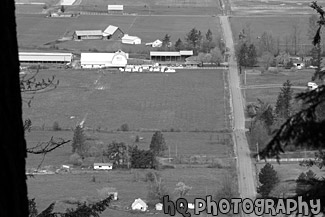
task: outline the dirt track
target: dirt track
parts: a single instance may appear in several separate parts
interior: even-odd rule
[[[237,64],[234,58],[234,46],[231,29],[229,21],[228,16],[221,16],[220,19],[226,43],[226,46],[230,49],[229,68],[229,82],[231,93],[232,98],[233,128],[234,129],[233,138],[235,146],[235,150],[237,157],[237,166],[238,178],[239,192],[242,199],[247,198],[255,198],[256,193],[255,178],[252,161],[250,157],[250,152],[247,141],[245,133],[245,123],[244,106],[241,92],[240,88],[239,77],[237,68]],[[244,215],[247,216],[256,216],[252,214],[253,215]]]

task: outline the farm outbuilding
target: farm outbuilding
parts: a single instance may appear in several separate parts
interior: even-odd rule
[[[81,67],[84,68],[96,68],[113,67],[117,67],[115,68],[121,67],[125,67],[127,64],[128,54],[124,52],[120,50],[114,53],[81,53]]]
[[[118,27],[111,25],[109,25],[103,32],[103,37],[106,39],[120,39],[122,38],[124,34],[122,30]]]
[[[133,202],[131,206],[132,210],[136,210],[145,211],[147,210],[148,206],[145,201],[141,200],[143,199],[138,198],[137,200],[136,198],[134,202]]]
[[[193,55],[193,51],[192,50],[186,51],[188,50],[184,50],[182,51],[178,51],[180,52],[174,51],[173,52],[167,51],[150,51],[150,59],[154,61],[176,61],[174,62],[181,61],[185,61],[185,59]]]
[[[135,36],[131,36],[127,34],[125,34],[122,38],[122,43],[129,44],[141,44],[141,39],[139,37]]]
[[[26,52],[19,52],[19,61],[22,63],[71,63],[73,56],[73,54],[71,53],[44,53]]]
[[[113,164],[111,163],[94,163],[94,169],[97,170],[112,170],[113,168]]]
[[[122,5],[109,5],[107,6],[108,10],[108,13],[110,13],[123,12],[124,8],[124,6]]]
[[[161,40],[158,39],[153,42],[147,43],[146,42],[146,46],[159,47],[161,47],[163,43]]]
[[[103,35],[102,31],[100,30],[78,30],[73,34],[73,38],[76,40],[91,39],[102,39]]]

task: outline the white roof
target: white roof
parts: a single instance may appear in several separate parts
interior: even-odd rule
[[[133,207],[138,204],[140,204],[144,207],[147,207],[147,204],[140,198],[136,199],[135,200],[132,204],[132,208]]]
[[[111,25],[110,25],[104,30],[103,35],[105,36],[109,35],[113,35],[118,28],[118,27]]]
[[[75,33],[77,36],[81,36],[85,35],[83,36],[96,35],[102,35],[102,30],[76,30]]]
[[[180,53],[180,55],[193,55],[193,50],[183,50],[179,51]]]
[[[161,51],[150,51],[150,56],[180,56],[180,53],[179,52],[175,52]]]
[[[22,61],[41,61],[39,62],[46,61],[58,61],[71,62],[73,55],[72,53],[46,53],[28,52],[19,52],[19,60]]]
[[[123,10],[123,7],[125,6],[121,5],[108,5],[108,10]]]
[[[137,39],[141,39],[139,37],[135,36],[131,36],[127,34],[123,34],[125,35],[122,37],[122,40],[132,40],[132,41]]]
[[[103,65],[112,66],[112,62],[114,58],[114,56],[119,55],[119,54],[125,56],[125,59],[128,59],[128,53],[123,53],[125,52],[118,50],[120,51],[118,51],[114,53],[81,53],[81,57],[80,61],[82,65]]]
[[[177,51],[172,52],[166,51],[150,51],[150,56],[175,56],[190,55],[190,56],[193,55],[193,51],[183,51],[175,52]]]
[[[114,164],[111,163],[94,163],[94,166],[108,166],[106,165],[110,166]]]
[[[61,0],[60,6],[61,5],[74,5],[72,4],[76,1],[74,0]]]

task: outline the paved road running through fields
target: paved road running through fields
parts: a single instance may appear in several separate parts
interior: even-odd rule
[[[222,27],[226,45],[229,49],[230,53],[229,64],[229,83],[231,94],[231,99],[233,118],[233,130],[234,128],[233,136],[235,148],[235,152],[237,156],[237,168],[238,178],[239,192],[242,199],[247,198],[254,199],[256,194],[255,179],[255,172],[250,155],[250,152],[248,144],[245,133],[245,123],[244,108],[242,96],[240,88],[240,81],[237,68],[237,64],[234,58],[235,54],[234,44],[233,40],[232,33],[229,21],[228,16],[220,16],[220,20]],[[253,214],[249,215],[242,215],[245,216],[256,216]]]

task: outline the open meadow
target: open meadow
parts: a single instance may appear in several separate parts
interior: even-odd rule
[[[121,73],[117,71],[77,70],[64,70],[41,70],[38,78],[46,78],[54,75],[60,83],[56,89],[47,92],[36,94],[31,104],[31,108],[24,108],[24,117],[32,119],[34,126],[52,126],[56,120],[61,127],[69,129],[79,123],[86,117],[86,126],[95,129],[116,130],[124,123],[129,125],[130,130],[168,130],[172,129],[182,131],[217,131],[227,128],[227,122],[225,118],[226,94],[224,90],[224,70],[180,70],[174,74],[150,73]]]
[[[266,1],[252,0],[228,0],[231,2],[232,14],[237,15],[243,15],[248,16],[253,15],[261,15],[259,16],[268,15],[274,15],[301,14],[310,14],[311,12],[309,5],[312,2],[308,0],[270,0]]]
[[[110,25],[118,26],[124,33],[131,35],[135,35],[141,38],[143,43],[151,42],[157,39],[161,39],[168,33],[171,37],[170,41],[174,43],[179,37],[184,41],[187,33],[193,28],[200,30],[204,34],[210,29],[215,39],[221,35],[219,19],[216,17],[199,17],[155,16],[125,16],[121,15],[111,16],[82,15],[76,18],[47,18],[43,15],[27,14],[17,14],[17,21],[18,41],[20,49],[25,48],[35,49],[40,48],[50,48],[54,45],[59,49],[78,51],[89,51],[89,49],[96,49],[100,51],[113,51],[124,47],[128,51],[134,50],[139,52],[139,47],[143,50],[143,46],[135,46],[123,45],[120,41],[100,40],[86,40],[78,42],[74,41],[56,42],[56,40],[66,37],[71,37],[75,30],[105,30]]]
[[[289,79],[293,86],[301,86],[301,87],[305,86],[307,90],[307,82],[310,81],[314,73],[314,69],[304,69],[302,70],[284,70],[278,73],[274,73],[254,74],[247,74],[246,81],[248,86],[251,85],[259,85],[278,84],[282,85],[284,83]],[[245,93],[246,99],[246,103],[256,102],[258,98],[273,105],[275,104],[278,95],[280,91],[280,87],[275,87],[273,88],[260,88],[243,90]],[[305,91],[302,89],[294,89],[294,94],[299,93]]]

